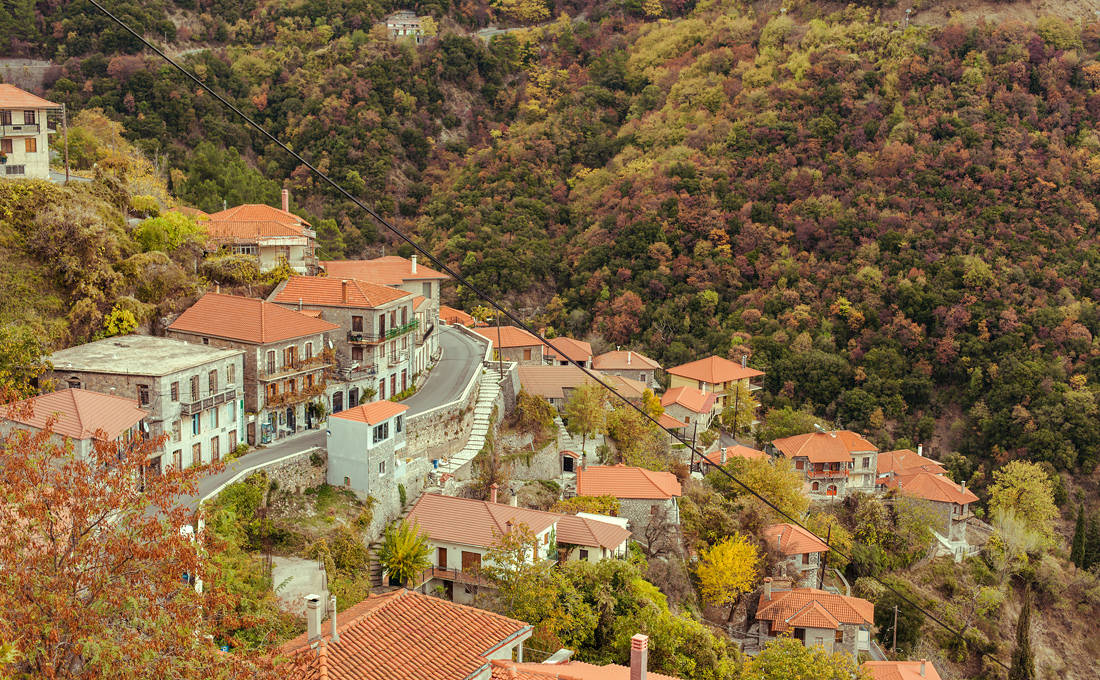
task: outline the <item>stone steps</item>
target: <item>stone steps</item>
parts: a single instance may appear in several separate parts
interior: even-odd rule
[[[500,392],[499,383],[486,373],[482,378],[474,408],[474,416],[469,438],[465,446],[439,467],[440,473],[454,474],[463,466],[469,463],[484,446],[485,440],[492,425],[491,420],[493,405]]]

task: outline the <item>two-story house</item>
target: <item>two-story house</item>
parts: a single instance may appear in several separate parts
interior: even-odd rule
[[[372,595],[338,614],[316,595],[306,595],[307,631],[283,645],[277,654],[291,660],[281,676],[291,680],[347,680],[419,678],[434,680],[496,680],[492,665],[494,661],[523,661],[525,640],[532,635],[532,627],[522,622],[483,610],[457,604],[406,589],[398,589],[388,593]]]
[[[92,460],[97,443],[111,443],[119,445],[145,440],[148,429],[145,419],[149,413],[139,407],[136,399],[72,388],[40,395],[6,405],[0,418],[0,430],[6,434],[17,428],[34,434],[50,428],[51,443],[61,446],[71,442],[76,457],[85,460]],[[153,472],[160,473],[159,459]]]
[[[675,526],[679,524],[678,498],[682,495],[681,485],[676,476],[670,473],[623,465],[605,466],[588,466],[583,464],[576,474],[576,493],[580,496],[613,496],[620,500],[619,516],[627,518],[635,540],[645,542],[647,529],[651,523],[660,522]]]
[[[408,259],[397,256],[385,256],[369,260],[325,261],[320,263],[331,278],[358,280],[406,291],[413,296],[413,317],[417,324],[415,331],[415,349],[412,359],[412,372],[422,372],[439,353],[438,334],[435,330],[441,315],[441,287],[450,277],[445,274],[419,264],[417,255],[413,255]]]
[[[679,387],[690,387],[709,394],[714,394],[716,398],[716,408],[720,412],[733,403],[726,403],[730,399],[729,393],[737,383],[741,383],[751,391],[759,390],[761,386],[751,381],[764,375],[761,371],[747,367],[744,357],[740,364],[717,356],[711,356],[706,358],[671,368],[666,370],[670,377],[669,390]]]
[[[379,497],[397,491],[393,476],[400,462],[400,454],[406,447],[406,434],[405,413],[409,407],[395,402],[383,400],[352,407],[330,415],[327,426],[327,448],[328,452],[327,481],[329,485],[349,488],[362,498],[369,496]]]
[[[10,179],[49,179],[49,135],[54,132],[47,127],[47,114],[49,110],[62,109],[61,105],[43,99],[10,84],[0,83],[0,165],[2,177]]]
[[[777,570],[774,576],[788,577],[801,586],[814,587],[818,585],[823,556],[829,549],[827,545],[810,532],[795,524],[783,523],[769,526],[764,529],[763,536],[768,549],[778,556]]]
[[[544,356],[546,363],[551,365],[568,366],[575,362],[586,368],[592,368],[593,351],[590,343],[566,337],[557,337],[549,340],[557,349],[545,347]]]
[[[667,414],[688,425],[688,433],[697,432],[702,432],[709,428],[714,417],[717,406],[717,395],[712,392],[708,393],[693,387],[685,386],[668,389],[661,397],[661,404]]]
[[[315,274],[318,269],[315,247],[316,234],[309,223],[289,211],[289,195],[287,190],[282,191],[282,209],[260,204],[245,204],[210,214],[197,222],[207,232],[207,251],[214,252],[227,251],[237,255],[245,255],[254,258],[261,271],[268,271],[285,264],[298,274]]]
[[[241,350],[197,345],[170,338],[130,335],[109,338],[57,351],[48,357],[53,369],[49,376],[58,386],[82,389],[136,399],[140,408],[149,414],[146,418],[151,439],[165,435],[164,454],[149,463],[154,470],[176,469],[213,462],[234,449],[243,438],[245,419],[243,397],[244,356]]]
[[[386,27],[392,39],[396,41],[406,38],[410,38],[417,44],[421,44],[424,38],[423,29],[420,17],[410,10],[399,10],[387,16],[385,20]]]
[[[859,434],[846,430],[808,433],[775,440],[770,445],[792,461],[796,470],[804,476],[804,490],[811,499],[818,500],[839,499],[854,493],[874,493],[876,489],[878,449]]]
[[[933,533],[945,552],[952,555],[958,561],[975,550],[968,541],[966,527],[969,519],[973,516],[971,505],[978,501],[978,497],[963,484],[956,484],[944,474],[916,468],[893,474],[881,481],[882,487],[919,502],[926,506],[934,515]]]
[[[291,277],[275,289],[268,299],[279,305],[298,310],[320,313],[322,318],[339,325],[343,332],[332,337],[339,362],[338,375],[342,383],[332,393],[333,412],[358,404],[365,396],[369,399],[386,399],[405,391],[413,385],[412,358],[419,321],[414,317],[413,296],[406,291],[358,280],[327,277]]]
[[[874,620],[874,604],[861,598],[841,595],[812,588],[800,588],[786,589],[773,586],[773,579],[766,576],[755,616],[760,647],[779,635],[789,635],[809,647],[817,646],[828,652],[845,652],[856,658],[860,652],[869,652],[871,648],[871,630]]]
[[[486,556],[499,539],[520,524],[526,525],[535,535],[535,544],[529,556],[530,562],[577,560],[594,561],[625,556],[630,532],[612,521],[601,521],[594,518],[546,512],[497,503],[495,484],[492,499],[485,501],[432,494],[423,494],[407,517],[407,521],[416,524],[432,546],[432,567],[426,571],[419,585],[426,594],[441,589],[446,598],[458,602],[470,602],[487,583],[478,572],[489,564]]]
[[[660,364],[652,359],[632,350],[616,350],[601,354],[593,358],[592,367],[607,375],[615,375],[640,381],[651,389],[656,389],[660,386],[659,375],[661,368]]]
[[[494,349],[494,360],[501,359],[507,362],[514,362],[520,365],[544,365],[544,346],[539,338],[525,330],[514,326],[485,326],[472,329],[475,333],[479,334],[491,342]]]
[[[257,299],[208,292],[167,327],[167,335],[197,345],[230,348],[243,351],[244,364],[242,384],[245,410],[250,414],[247,430],[248,443],[261,444],[315,426],[317,409],[308,407],[310,402],[324,403],[327,371],[334,366],[331,352],[326,349],[328,335],[339,329],[337,325]]]

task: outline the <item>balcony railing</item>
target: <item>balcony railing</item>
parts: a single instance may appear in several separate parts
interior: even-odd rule
[[[326,383],[322,382],[309,387],[305,387],[299,390],[281,392],[275,395],[265,395],[265,406],[270,407],[276,407],[287,406],[307,401],[324,393],[326,387]]]
[[[29,124],[10,124],[0,125],[0,134],[5,136],[14,135],[21,135],[38,134],[42,128],[39,123],[31,123]]]
[[[408,361],[408,353],[403,351],[386,357],[385,362],[388,367],[399,367]]]
[[[418,586],[435,578],[466,584],[485,586],[491,586],[492,582],[488,579],[480,574],[480,571],[466,571],[454,569],[435,567],[429,567],[422,572],[421,579]]]
[[[836,478],[849,477],[850,471],[846,469],[829,469],[815,470],[813,469],[807,470],[807,476],[811,478]]]
[[[181,416],[189,416],[218,405],[232,401],[236,398],[236,388],[230,388],[218,394],[189,402],[181,403]]]
[[[398,337],[414,330],[419,326],[419,320],[414,320],[400,326],[396,326],[382,332],[354,331],[348,331],[347,336],[348,342],[358,344],[372,344],[382,342],[386,340]]]
[[[259,371],[259,379],[263,381],[270,381],[286,377],[294,374],[332,366],[334,361],[334,353],[330,350],[324,350],[323,352],[308,359],[303,359],[269,370]]]

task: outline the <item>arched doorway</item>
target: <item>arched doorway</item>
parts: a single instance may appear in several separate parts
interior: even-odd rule
[[[344,410],[343,407],[343,391],[338,391],[333,394],[332,401],[332,413],[338,413]]]
[[[287,428],[292,434],[295,430],[295,408],[292,406],[287,408],[286,413],[286,420]]]
[[[836,496],[838,491],[836,485],[830,485],[827,487],[826,494],[828,496]]]

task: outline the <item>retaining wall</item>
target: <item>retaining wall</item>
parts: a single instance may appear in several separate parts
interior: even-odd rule
[[[327,453],[324,448],[319,447],[301,452],[293,458],[275,463],[265,467],[260,467],[253,471],[261,470],[278,483],[279,488],[299,494],[306,489],[316,487],[326,482],[327,460]],[[313,463],[314,453],[319,453],[320,466]]]

